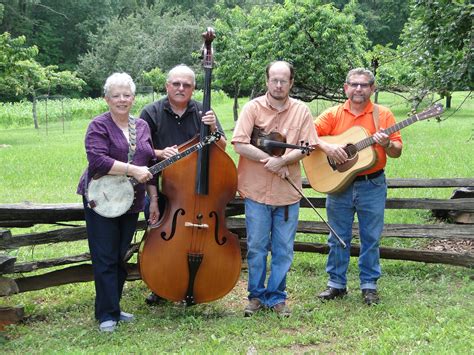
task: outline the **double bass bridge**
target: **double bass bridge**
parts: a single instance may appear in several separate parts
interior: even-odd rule
[[[195,223],[189,222],[185,222],[185,227],[188,227],[202,229],[208,229],[209,227],[209,225],[207,224]]]

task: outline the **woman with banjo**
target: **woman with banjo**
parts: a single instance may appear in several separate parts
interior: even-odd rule
[[[131,117],[130,112],[134,101],[135,85],[131,77],[125,73],[115,73],[107,78],[104,87],[104,96],[110,110],[94,118],[89,125],[85,139],[85,147],[89,166],[81,177],[77,191],[83,198],[89,246],[92,260],[96,293],[95,306],[95,317],[99,322],[101,331],[114,331],[118,321],[133,321],[133,315],[121,311],[119,303],[127,273],[122,260],[129,247],[136,228],[139,213],[144,208],[145,182],[148,194],[153,197],[150,206],[150,223],[156,223],[159,217],[156,182],[148,167],[155,163],[155,156],[148,126],[145,121]],[[100,181],[99,176],[124,177],[126,182],[130,176],[137,183],[133,188],[133,202],[130,208],[120,215],[111,217],[106,212],[102,215],[95,211],[96,200],[105,204],[110,197],[104,192],[92,199],[88,191],[92,181]],[[121,205],[119,201],[113,205]]]

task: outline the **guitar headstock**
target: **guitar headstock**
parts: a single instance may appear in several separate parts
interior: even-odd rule
[[[440,104],[438,103],[431,106],[422,112],[418,114],[415,115],[415,117],[419,120],[423,120],[431,117],[438,116],[442,114],[444,110],[443,106]]]

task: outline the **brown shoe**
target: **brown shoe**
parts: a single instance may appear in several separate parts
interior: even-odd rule
[[[288,318],[286,317],[290,317],[291,313],[291,311],[289,307],[284,303],[286,302],[281,302],[272,307],[272,309],[278,316]]]
[[[374,289],[362,289],[362,296],[365,303],[370,306],[370,305],[374,305],[379,303],[380,299],[376,290]]]
[[[318,298],[322,300],[332,300],[336,298],[340,298],[344,297],[347,293],[347,289],[346,288],[340,289],[329,287],[327,287],[327,289],[319,294]]]
[[[145,298],[145,302],[149,305],[157,305],[165,302],[166,300],[152,292]]]
[[[244,315],[245,317],[249,317],[253,315],[257,312],[263,309],[263,305],[261,301],[257,298],[254,298],[250,299],[248,304],[245,308],[244,311]]]

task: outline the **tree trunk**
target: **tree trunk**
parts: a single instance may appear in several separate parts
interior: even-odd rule
[[[37,102],[35,93],[33,93],[32,109],[34,124],[35,129],[39,129],[37,114]]]
[[[238,110],[239,108],[238,99],[240,91],[240,84],[238,83],[236,83],[236,88],[234,92],[234,96],[233,111],[234,122],[237,122],[238,118]]]
[[[446,109],[452,108],[451,107],[451,102],[452,98],[451,94],[448,94],[446,97]]]

